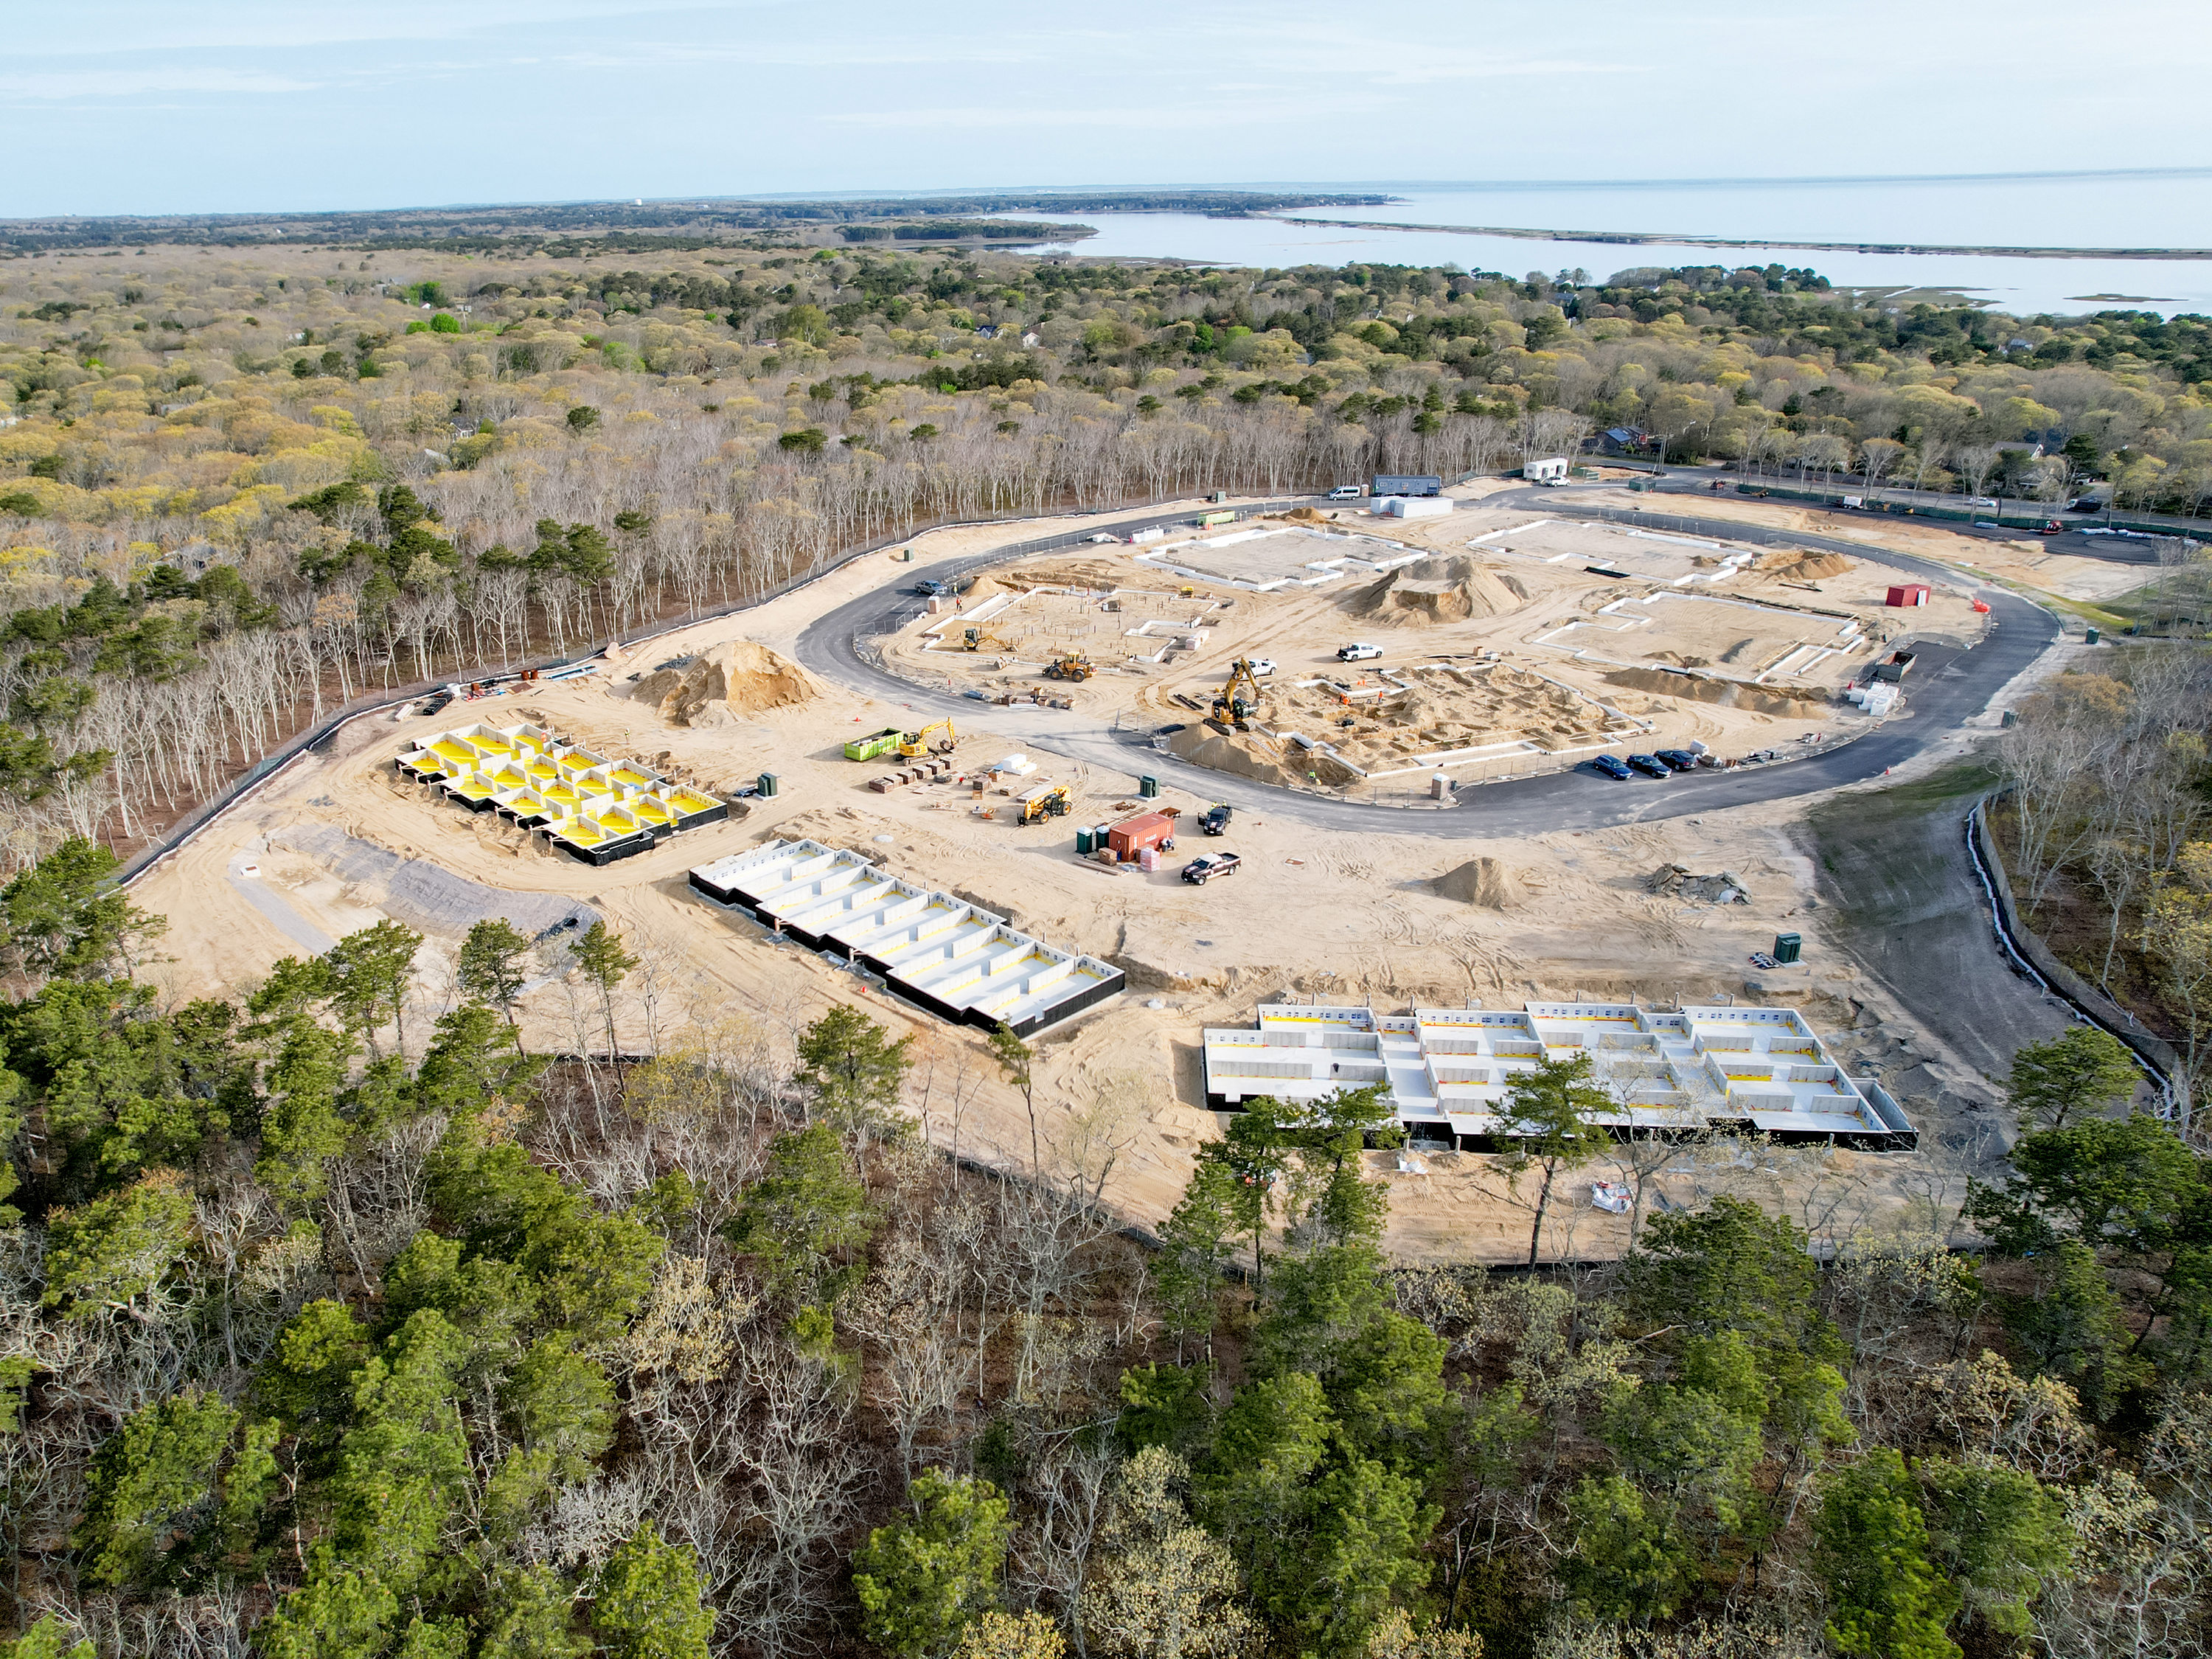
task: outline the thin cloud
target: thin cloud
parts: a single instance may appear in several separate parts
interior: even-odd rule
[[[293,94],[317,90],[322,83],[289,76],[215,67],[176,66],[0,74],[0,95],[31,101],[59,101],[90,98],[136,98],[161,94],[198,93]]]

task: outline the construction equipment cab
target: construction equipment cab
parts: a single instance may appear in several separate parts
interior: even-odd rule
[[[1086,656],[1079,653],[1061,657],[1048,664],[1043,671],[1047,678],[1076,683],[1086,681],[1095,671],[1093,665]]]
[[[896,750],[902,757],[915,758],[931,754],[939,755],[950,753],[957,745],[957,739],[952,720],[949,717],[925,726],[919,731],[902,734]],[[933,734],[942,732],[941,738],[933,743]]]
[[[1071,801],[1069,787],[1065,784],[1048,784],[1037,787],[1021,798],[1018,823],[1020,827],[1048,818],[1066,816],[1070,810]]]
[[[1203,834],[1209,836],[1218,836],[1225,833],[1233,814],[1231,806],[1227,803],[1216,803],[1200,818],[1200,828]]]
[[[1249,719],[1258,712],[1261,695],[1251,661],[1240,658],[1232,666],[1231,676],[1213,701],[1210,714],[1215,721],[1240,732],[1249,730]]]

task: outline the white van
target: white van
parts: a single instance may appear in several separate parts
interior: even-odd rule
[[[1362,498],[1363,488],[1358,485],[1344,485],[1334,488],[1328,493],[1327,499],[1333,501],[1357,500]]]

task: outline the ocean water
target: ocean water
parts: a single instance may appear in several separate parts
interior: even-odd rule
[[[1995,179],[1620,183],[1280,185],[1265,188],[1383,191],[1395,198],[1385,206],[1297,210],[1276,218],[1218,219],[1188,214],[1080,214],[1099,234],[1069,247],[1080,254],[1164,258],[1261,267],[1362,263],[1458,265],[1515,276],[1581,268],[1598,281],[1630,267],[1705,264],[1809,266],[1840,286],[1953,290],[2002,312],[2075,313],[2108,308],[2212,313],[2212,258],[2048,258],[1966,252],[1892,252],[1790,247],[1789,242],[1915,244],[1951,247],[2212,249],[2212,168],[2153,174]],[[1723,237],[1753,246],[1719,248],[1666,240],[1632,243],[1579,240],[1572,233]],[[1569,234],[1553,240],[1480,233],[1505,228]]]

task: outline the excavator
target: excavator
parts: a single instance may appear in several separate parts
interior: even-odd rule
[[[984,649],[1003,652],[1009,650],[1006,643],[988,628],[971,627],[963,629],[963,649],[968,652],[975,652]]]
[[[1044,671],[1045,678],[1078,684],[1085,681],[1096,672],[1088,657],[1078,653],[1060,657],[1047,665]]]
[[[1240,659],[1235,661],[1229,678],[1213,701],[1211,712],[1213,720],[1240,732],[1249,730],[1249,718],[1258,712],[1261,693],[1249,659]]]
[[[919,731],[903,733],[897,745],[897,752],[904,758],[915,758],[928,755],[941,755],[949,753],[957,746],[957,738],[952,720],[948,717],[925,726]],[[943,732],[942,740],[931,743],[932,734]]]

